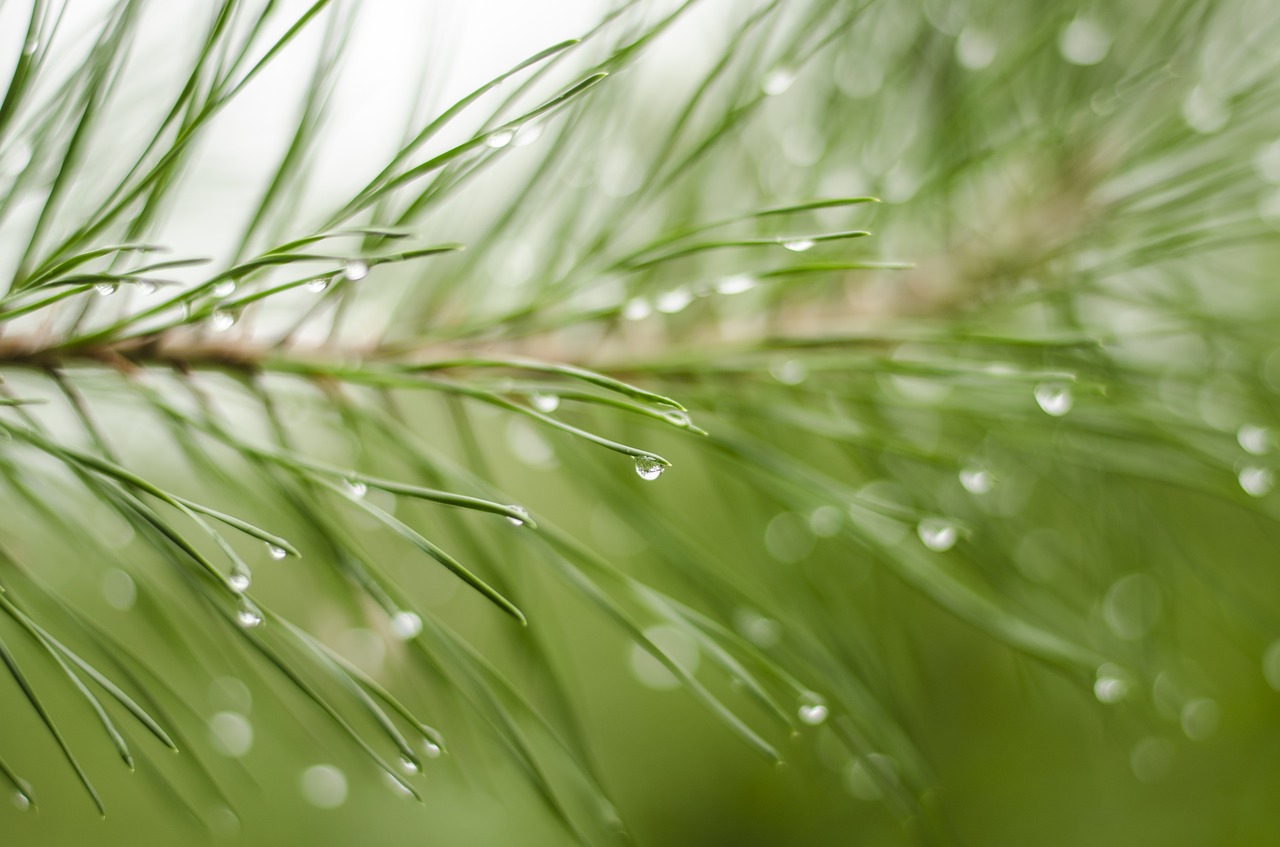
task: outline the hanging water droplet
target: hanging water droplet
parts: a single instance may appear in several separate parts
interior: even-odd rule
[[[950,550],[958,540],[959,532],[956,526],[947,520],[940,518],[925,518],[917,524],[917,533],[922,543],[930,550],[937,552],[944,552]]]
[[[228,579],[228,585],[231,590],[238,594],[244,593],[251,586],[251,575],[247,570],[237,569],[231,573]]]
[[[1035,388],[1034,395],[1036,402],[1045,413],[1055,417],[1060,417],[1068,413],[1072,407],[1074,400],[1070,388],[1064,383],[1051,382],[1049,383],[1042,383]]]
[[[715,288],[716,292],[723,295],[733,295],[746,292],[755,287],[756,283],[754,278],[745,274],[738,274],[723,278],[716,283]]]
[[[40,46],[40,42],[38,38],[32,37],[24,42],[22,50],[23,54],[29,56],[37,52]]]
[[[1241,468],[1238,474],[1238,481],[1241,488],[1249,495],[1255,497],[1263,497],[1272,490],[1274,483],[1274,476],[1272,471],[1268,468],[1250,465]]]
[[[548,393],[534,392],[530,394],[530,403],[536,410],[545,414],[549,414],[557,410],[560,404],[560,397],[554,394]]]
[[[522,517],[506,516],[506,519],[512,524],[516,526],[523,526],[526,522],[528,518],[528,513],[522,506],[512,504],[507,507],[519,513]]]
[[[500,149],[509,145],[513,140],[515,136],[515,131],[508,129],[504,129],[492,133],[486,138],[485,142],[487,146],[493,149]]]
[[[806,238],[796,238],[780,241],[781,245],[787,250],[798,253],[806,252],[814,247],[816,242],[814,240]]]
[[[400,766],[402,771],[407,774],[411,775],[419,773],[421,770],[420,765],[407,757],[402,756],[400,759]]]
[[[108,297],[116,293],[118,289],[118,283],[105,281],[94,284],[94,290],[99,296]]]
[[[15,791],[12,797],[13,804],[18,810],[25,811],[30,807],[31,803],[29,796],[21,791]]]
[[[1061,31],[1058,41],[1059,51],[1065,60],[1078,66],[1091,66],[1099,63],[1108,55],[1111,45],[1111,34],[1093,19],[1086,17],[1077,17]]]
[[[209,319],[209,325],[211,330],[215,332],[225,332],[232,328],[237,319],[235,314],[229,311],[223,310],[218,310],[213,312]]]
[[[348,494],[352,497],[358,499],[362,499],[366,495],[368,488],[366,483],[358,479],[346,479],[343,484]]]
[[[810,726],[816,726],[822,724],[827,719],[829,711],[823,699],[814,692],[806,692],[801,695],[798,711],[798,716],[801,722]]]
[[[267,546],[267,551],[270,558],[274,560],[281,560],[287,555],[287,551],[283,547],[268,543]]]
[[[224,280],[215,284],[211,289],[211,294],[217,298],[226,298],[235,292],[236,288],[235,282],[228,280]]]
[[[692,422],[690,416],[684,411],[676,409],[672,409],[662,413],[663,418],[673,425],[684,428],[689,426]]]
[[[632,321],[637,321],[642,320],[648,317],[652,314],[652,307],[646,299],[642,298],[633,298],[624,305],[621,314],[624,319]]]
[[[980,467],[970,466],[961,470],[959,474],[959,480],[962,486],[972,494],[981,495],[990,492],[994,484],[994,479],[988,471]]]
[[[515,131],[515,136],[513,140],[513,146],[518,147],[526,147],[536,142],[543,135],[543,124],[534,122],[525,124]]]
[[[143,279],[136,282],[135,286],[136,290],[143,296],[148,296],[155,293],[158,287],[155,283],[150,280]]]
[[[353,282],[360,281],[366,277],[369,269],[367,263],[362,260],[354,259],[347,262],[344,269],[343,274],[346,279]]]
[[[441,747],[437,744],[429,739],[424,739],[423,744],[423,750],[426,757],[433,759],[439,758],[442,753]]]
[[[261,612],[254,604],[245,597],[241,597],[237,608],[236,617],[237,623],[243,628],[252,628],[256,627],[262,623],[263,619]]]
[[[387,784],[398,796],[405,797],[412,797],[412,791],[409,786],[405,785],[399,778],[389,773],[383,772],[382,777]]]
[[[776,96],[786,92],[794,83],[796,76],[795,70],[784,67],[780,67],[768,73],[762,82],[762,91],[767,96]]]
[[[634,463],[636,472],[643,480],[650,481],[654,480],[663,474],[667,467],[665,463],[655,457],[649,456],[637,456]]]
[[[1241,426],[1237,433],[1237,440],[1242,449],[1253,455],[1262,455],[1268,452],[1271,446],[1271,432],[1265,427],[1247,424]]]
[[[656,299],[655,304],[658,311],[669,314],[678,313],[687,307],[694,299],[693,295],[686,287],[680,287],[660,294]]]
[[[321,293],[328,289],[332,281],[332,277],[326,276],[311,280],[306,283],[306,287],[310,292]]]
[[[399,611],[392,616],[389,624],[392,634],[400,640],[411,640],[421,633],[423,625],[421,617],[412,611]]]
[[[1129,685],[1123,677],[1105,674],[1096,679],[1093,690],[1096,698],[1099,702],[1106,704],[1113,704],[1122,701],[1128,693]]]

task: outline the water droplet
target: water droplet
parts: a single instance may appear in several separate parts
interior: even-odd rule
[[[955,54],[957,62],[963,67],[970,70],[980,70],[989,66],[994,60],[997,54],[997,45],[994,39],[984,31],[967,26],[960,34],[955,44]]]
[[[641,478],[647,481],[655,480],[665,472],[667,466],[663,461],[651,456],[637,456],[634,463],[636,472]]]
[[[245,570],[235,570],[230,575],[228,579],[228,587],[237,594],[241,594],[248,590],[251,584],[251,574]]]
[[[1091,66],[1099,63],[1108,55],[1111,45],[1111,34],[1093,19],[1086,17],[1077,17],[1060,32],[1058,40],[1059,51],[1065,60],[1078,66]]]
[[[539,140],[543,133],[543,124],[536,122],[532,122],[524,125],[517,129],[513,141],[514,147],[525,147],[534,143]]]
[[[94,290],[99,296],[108,297],[116,293],[118,289],[118,283],[114,282],[99,282],[94,285]]]
[[[1274,184],[1280,184],[1280,140],[1259,147],[1253,158],[1253,167],[1258,176],[1265,181]]]
[[[1272,437],[1270,431],[1265,427],[1247,424],[1240,427],[1237,433],[1237,440],[1242,449],[1253,455],[1262,455],[1270,451]]]
[[[624,304],[621,315],[625,320],[636,321],[642,320],[648,317],[652,314],[652,307],[646,299],[642,298],[633,298]]]
[[[359,479],[346,479],[343,484],[344,488],[351,497],[358,499],[364,498],[368,490],[367,484]]]
[[[767,74],[762,82],[762,91],[767,96],[776,96],[786,92],[794,83],[796,76],[795,71],[789,68],[782,67],[773,70]]]
[[[224,298],[228,297],[235,292],[236,288],[235,282],[228,280],[224,280],[215,284],[211,289],[211,294],[217,298]]]
[[[1220,96],[1203,86],[1195,86],[1187,94],[1182,103],[1182,115],[1188,126],[1197,133],[1207,135],[1215,133],[1225,127],[1231,117],[1228,105]]]
[[[12,803],[18,810],[25,811],[30,807],[31,803],[29,796],[21,791],[15,791],[12,796]]]
[[[303,771],[300,781],[301,792],[308,803],[322,809],[331,809],[339,807],[346,801],[348,789],[347,781],[342,771],[332,765],[322,764],[312,766]]]
[[[421,633],[423,625],[421,617],[414,612],[401,610],[395,613],[391,618],[389,624],[392,634],[398,639],[404,641],[411,640]]]
[[[693,295],[686,287],[681,287],[659,294],[654,304],[658,311],[668,314],[678,313],[687,307],[694,299]]]
[[[1072,407],[1074,399],[1068,385],[1061,383],[1053,382],[1051,383],[1042,383],[1035,388],[1034,395],[1036,402],[1045,413],[1055,417],[1061,417],[1068,413]]]
[[[1193,740],[1204,740],[1213,735],[1218,729],[1221,719],[1221,709],[1215,700],[1201,697],[1187,702],[1181,710],[1180,721],[1183,730],[1187,737]]]
[[[524,517],[523,518],[508,516],[505,517],[510,523],[516,526],[522,526],[525,524],[528,517],[527,511],[523,507],[516,505],[509,505],[508,508],[514,510]]]
[[[421,770],[420,766],[415,761],[403,756],[400,759],[400,766],[402,771],[407,774],[411,775],[419,773]]]
[[[1262,664],[1264,677],[1269,685],[1275,690],[1280,691],[1280,639],[1272,643],[1263,654]]]
[[[829,714],[829,710],[823,699],[814,692],[806,692],[800,696],[800,703],[797,714],[801,722],[810,726],[816,726],[825,722]]]
[[[267,543],[267,551],[270,558],[274,560],[281,560],[287,555],[287,551],[283,548],[273,544]]]
[[[959,474],[959,481],[966,491],[976,495],[982,495],[990,492],[994,485],[994,480],[990,472],[980,467],[974,466],[969,466],[962,469]]]
[[[715,286],[715,291],[720,294],[725,295],[733,295],[746,292],[754,288],[756,284],[755,278],[745,274],[737,274],[720,279]]]
[[[530,403],[536,410],[545,414],[549,414],[557,410],[560,404],[560,397],[554,394],[534,392],[530,396]]]
[[[362,280],[367,276],[369,269],[367,263],[362,260],[354,259],[347,262],[342,275],[348,280],[354,282]]]
[[[209,731],[213,745],[217,751],[229,757],[240,758],[246,755],[251,749],[254,735],[252,723],[243,715],[237,712],[223,711],[214,715],[209,722]]]
[[[662,412],[662,417],[671,424],[682,428],[690,426],[692,422],[690,416],[684,411],[675,409]]]
[[[1238,473],[1238,481],[1241,488],[1249,495],[1255,497],[1262,497],[1266,495],[1272,490],[1274,483],[1274,476],[1271,469],[1257,466],[1249,465],[1240,469]]]
[[[933,552],[944,552],[950,550],[958,540],[959,532],[954,524],[942,518],[924,518],[917,524],[917,533],[924,546]]]
[[[815,245],[816,241],[806,238],[798,238],[794,239],[784,240],[780,242],[783,247],[791,252],[802,253],[812,249]]]
[[[1100,672],[1093,687],[1095,697],[1100,702],[1106,704],[1118,703],[1126,697],[1129,687],[1127,681],[1122,677]]]
[[[439,758],[442,753],[441,747],[437,744],[429,739],[424,739],[423,744],[423,750],[426,757],[433,759]]]
[[[136,601],[137,591],[135,582],[127,572],[117,568],[112,568],[104,573],[101,582],[101,588],[104,599],[109,606],[120,611],[126,611],[132,608]]]
[[[786,385],[799,385],[808,377],[807,367],[800,360],[790,359],[775,363],[770,368],[770,375],[779,382]]]
[[[493,149],[500,149],[509,145],[513,140],[515,136],[515,132],[509,129],[505,129],[494,132],[487,136],[484,144]]]
[[[1146,784],[1154,784],[1164,778],[1171,770],[1176,750],[1170,741],[1156,737],[1149,737],[1138,742],[1133,748],[1130,755],[1131,769],[1138,780]]]
[[[218,310],[213,312],[209,319],[210,328],[215,332],[224,332],[229,330],[236,322],[237,318],[235,314],[229,311],[223,310]]]
[[[242,627],[247,629],[256,627],[263,622],[263,617],[259,609],[250,601],[242,596],[237,607],[236,618],[237,623]]]
[[[311,280],[306,283],[306,287],[310,292],[321,293],[328,289],[332,282],[332,277],[326,276]]]
[[[29,56],[34,54],[40,48],[40,43],[38,38],[32,37],[24,42],[22,50],[23,54]]]
[[[146,296],[154,294],[157,290],[158,286],[150,280],[143,279],[136,282],[135,287],[139,294]]]

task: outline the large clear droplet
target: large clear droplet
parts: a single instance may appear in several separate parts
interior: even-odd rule
[[[300,786],[303,796],[311,805],[324,809],[334,809],[344,804],[348,793],[348,784],[344,773],[333,765],[321,764],[307,768],[301,775]]]
[[[738,274],[723,278],[716,283],[715,290],[718,294],[727,295],[733,295],[746,292],[755,287],[756,283],[754,278],[745,274]]]
[[[221,754],[234,758],[246,756],[252,747],[254,734],[251,722],[241,713],[230,711],[223,711],[214,715],[209,722],[209,730],[213,745]]]
[[[515,131],[507,129],[492,133],[486,138],[485,142],[487,146],[493,149],[500,149],[509,145],[515,137]]]
[[[221,298],[226,298],[235,292],[236,288],[235,282],[228,280],[224,280],[217,283],[211,288],[211,292],[214,297]]]
[[[656,298],[655,305],[658,311],[668,314],[677,313],[685,309],[694,299],[693,295],[686,287],[681,287],[662,293]]]
[[[31,805],[30,797],[22,791],[15,791],[12,796],[12,800],[13,804],[18,810],[23,811],[27,810]]]
[[[1074,400],[1070,389],[1065,383],[1052,382],[1050,383],[1042,383],[1035,388],[1034,395],[1036,402],[1045,413],[1055,417],[1061,417],[1068,413],[1072,407]]]
[[[545,414],[549,414],[557,410],[560,404],[560,399],[556,394],[535,392],[530,395],[530,403],[536,410]]]
[[[434,742],[428,739],[424,739],[423,746],[424,755],[429,758],[434,759],[439,758],[442,753],[442,750],[440,746]]]
[[[354,259],[346,263],[343,273],[344,277],[348,280],[354,282],[364,279],[367,275],[369,270],[367,263],[362,260]]]
[[[365,497],[368,489],[366,483],[358,479],[348,479],[343,482],[344,487],[350,496],[357,499],[361,499]]]
[[[989,66],[994,60],[997,54],[997,45],[994,39],[984,31],[971,27],[967,27],[960,33],[955,45],[955,54],[957,62],[968,70],[980,70]]]
[[[1247,424],[1241,426],[1237,433],[1237,440],[1242,449],[1253,455],[1263,455],[1271,449],[1272,436],[1268,428],[1261,426]]]
[[[1091,66],[1099,63],[1108,55],[1111,45],[1111,34],[1093,19],[1086,17],[1077,17],[1061,31],[1058,41],[1059,50],[1064,59],[1073,64],[1081,66]]]
[[[635,458],[635,469],[638,475],[643,479],[647,481],[651,481],[656,479],[663,474],[666,469],[667,465],[655,457],[649,456],[639,456]]]
[[[692,422],[690,417],[685,411],[674,409],[663,412],[662,415],[665,420],[673,425],[683,428],[690,426]]]
[[[332,278],[328,276],[324,276],[310,281],[306,283],[306,287],[310,292],[321,293],[328,289],[332,282]]]
[[[238,568],[232,572],[228,578],[228,585],[231,590],[237,594],[241,594],[248,590],[252,582],[251,574],[246,570]]]
[[[829,710],[823,699],[814,692],[806,692],[801,696],[798,711],[798,716],[801,722],[810,726],[816,726],[825,722],[829,714]]]
[[[229,311],[223,310],[219,310],[212,313],[209,319],[209,328],[215,332],[224,332],[230,330],[236,322],[236,315]]]
[[[798,238],[781,241],[781,243],[784,248],[792,252],[800,253],[805,252],[813,248],[816,242],[814,240],[806,238]]]
[[[158,287],[155,283],[149,280],[143,279],[138,281],[135,285],[136,290],[143,296],[148,296],[155,293]]]
[[[1119,676],[1104,673],[1097,677],[1094,686],[1094,693],[1097,700],[1105,704],[1112,704],[1120,702],[1127,696],[1129,687],[1127,681]]]
[[[962,469],[959,474],[959,481],[966,491],[976,495],[981,495],[990,492],[994,485],[994,480],[989,471],[977,466],[969,466]]]
[[[767,74],[762,83],[762,91],[767,96],[776,96],[786,92],[794,83],[796,76],[795,70],[783,67],[774,70]]]
[[[950,550],[958,540],[959,532],[954,524],[942,518],[925,518],[918,523],[917,528],[918,536],[925,547],[934,552],[944,552]]]
[[[423,625],[421,617],[412,611],[399,611],[392,616],[389,624],[392,634],[400,640],[410,640],[421,633]]]
[[[1238,481],[1241,488],[1252,497],[1263,497],[1271,491],[1274,485],[1274,476],[1272,471],[1268,468],[1252,465],[1242,467],[1238,473]]]
[[[267,551],[270,558],[274,560],[281,560],[287,555],[287,551],[282,547],[272,544],[267,544]]]
[[[420,765],[408,757],[402,756],[399,763],[402,771],[406,774],[411,775],[419,773],[421,770]]]
[[[512,524],[516,526],[523,526],[526,522],[528,518],[527,512],[523,507],[516,505],[509,505],[508,508],[518,512],[522,517],[506,516],[506,519]]]
[[[630,321],[637,321],[642,320],[648,317],[652,314],[652,306],[645,298],[633,298],[624,305],[621,313],[623,318]]]
[[[536,142],[543,135],[543,124],[536,122],[531,122],[524,125],[517,129],[513,141],[514,147],[526,147]]]
[[[99,282],[94,285],[94,290],[99,296],[108,297],[116,293],[118,289],[118,283],[114,282]]]
[[[263,622],[263,617],[259,609],[250,601],[242,596],[237,607],[236,618],[237,623],[242,627],[247,629],[256,627]]]

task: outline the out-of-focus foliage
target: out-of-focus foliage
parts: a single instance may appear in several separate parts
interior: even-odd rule
[[[348,46],[359,4],[204,3],[154,56],[160,4],[120,0],[93,17],[69,2],[0,4],[7,79],[0,103],[0,438],[1,783],[15,803],[0,808],[5,843],[174,843],[206,833],[247,843],[523,844],[1274,843],[1280,638],[1274,453],[1280,373],[1269,272],[1280,251],[1280,8],[1256,0],[1088,5],[1031,2],[640,2],[613,4],[584,38],[551,46],[454,104],[390,115],[375,131],[403,137],[388,160],[350,162],[358,189],[333,200],[317,167],[343,67],[370,59]],[[279,64],[301,54],[313,63],[301,98],[273,104],[291,123],[254,197],[239,206],[211,205],[206,254],[164,253],[202,190],[203,138]]]

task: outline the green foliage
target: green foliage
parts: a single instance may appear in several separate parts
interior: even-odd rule
[[[1118,9],[1042,3],[632,2],[616,4],[588,34],[547,48],[409,127],[387,162],[352,164],[361,186],[330,203],[317,201],[317,167],[357,8],[320,0],[290,16],[274,4],[221,0],[189,16],[182,71],[131,101],[155,3],[119,0],[90,28],[56,3],[31,0],[0,108],[0,254],[8,284],[0,300],[0,463],[6,519],[0,541],[0,655],[14,684],[0,702],[35,719],[0,730],[0,775],[23,809],[50,795],[23,774],[71,772],[98,811],[110,814],[112,772],[99,746],[156,780],[142,794],[215,833],[227,831],[252,734],[242,705],[220,710],[205,741],[208,681],[237,677],[307,735],[282,753],[320,743],[362,785],[371,774],[441,813],[430,792],[490,781],[557,843],[675,843],[614,798],[619,777],[587,712],[618,677],[592,648],[624,638],[640,680],[679,688],[744,749],[890,810],[902,829],[852,821],[829,799],[813,834],[794,821],[788,844],[875,837],[1004,842],[957,814],[938,714],[917,703],[954,649],[977,667],[1017,660],[1030,687],[1112,717],[1141,783],[1164,778],[1179,734],[1204,741],[1228,715],[1240,740],[1263,680],[1280,689],[1275,575],[1223,535],[1273,545],[1276,363],[1268,269],[1280,245],[1280,15],[1265,1],[1132,3]],[[295,53],[314,61],[299,101],[274,104],[295,121],[254,199],[211,228],[208,256],[161,255],[201,165],[202,142],[230,106]],[[314,806],[343,803],[342,771],[309,769],[302,790]],[[1244,658],[1251,682],[1216,678],[1213,664]],[[1213,832],[1271,833],[1223,816]]]

